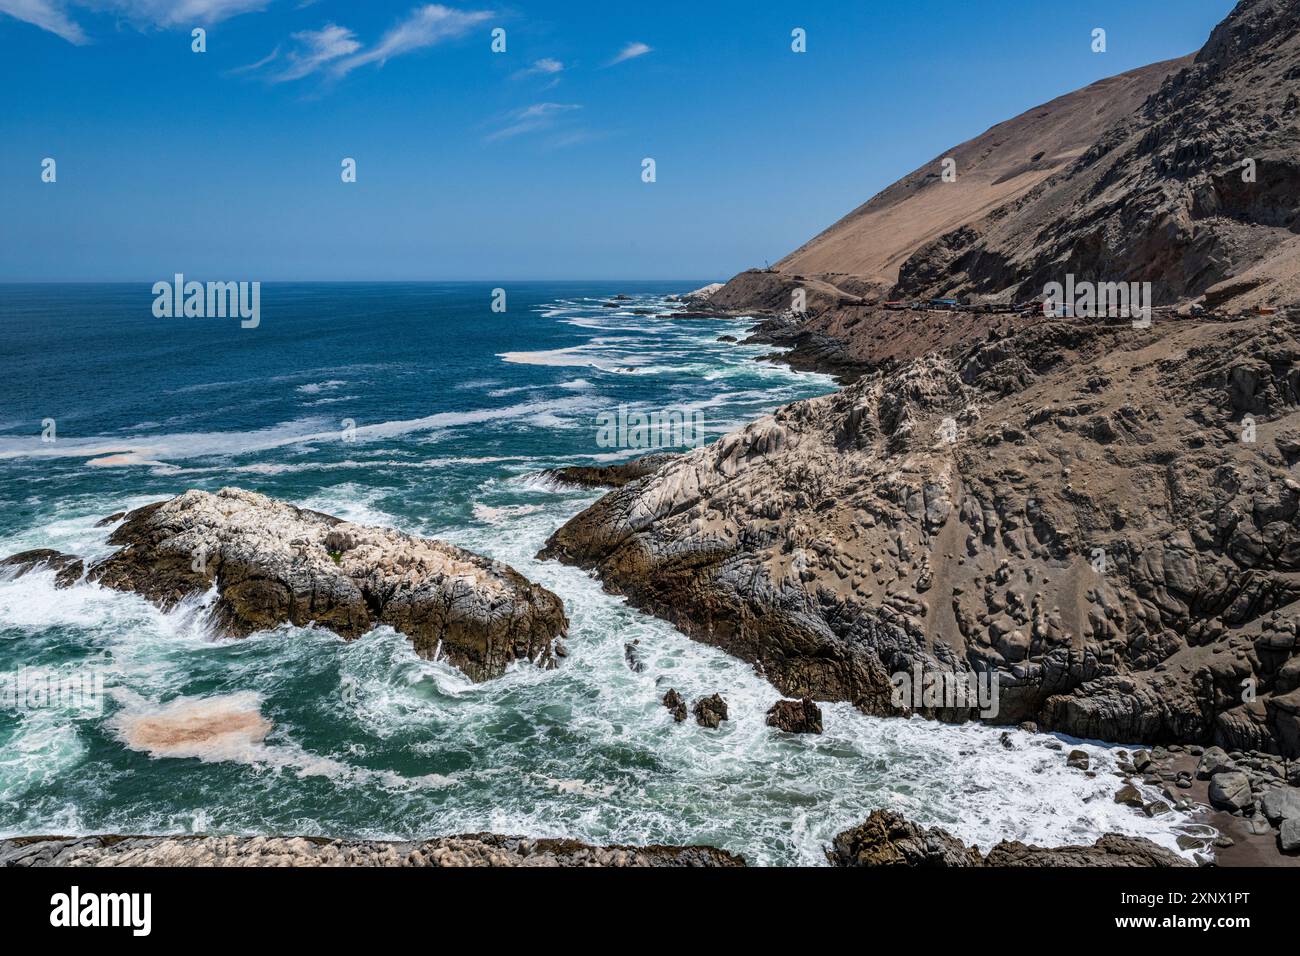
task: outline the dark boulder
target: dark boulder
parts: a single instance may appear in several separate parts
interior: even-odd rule
[[[675,689],[670,688],[664,696],[662,702],[664,707],[668,708],[676,722],[680,723],[686,720],[687,714],[687,706],[685,701]]]
[[[697,700],[692,711],[698,723],[702,726],[710,728],[717,728],[721,722],[728,719],[728,708],[726,702],[720,695],[715,693],[709,697]]]
[[[778,700],[766,713],[766,724],[789,733],[806,733],[819,734],[823,732],[822,712],[811,698],[804,697],[800,700]]]

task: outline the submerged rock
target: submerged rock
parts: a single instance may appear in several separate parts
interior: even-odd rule
[[[859,867],[899,866],[912,867],[1181,867],[1192,865],[1178,855],[1144,838],[1106,834],[1090,845],[1047,848],[1005,841],[996,845],[984,856],[941,828],[925,828],[910,822],[893,810],[875,810],[862,825],[842,832],[835,837],[827,856],[832,865]]]
[[[737,867],[746,865],[741,857],[708,846],[594,846],[567,839],[541,839],[481,833],[418,841],[398,842],[332,839],[316,837],[216,836],[151,836],[27,837],[0,840],[0,866],[40,866],[329,867],[338,866],[363,867]]]
[[[420,657],[446,659],[476,681],[496,676],[515,660],[553,667],[553,643],[568,630],[561,600],[508,566],[445,543],[392,530],[358,525],[240,489],[228,488],[212,494],[198,490],[132,511],[108,539],[121,550],[91,567],[87,578],[104,586],[141,595],[165,609],[214,587],[218,595],[209,612],[210,623],[220,635],[240,637],[285,623],[322,626],[352,640],[379,625],[388,625],[409,637]]]

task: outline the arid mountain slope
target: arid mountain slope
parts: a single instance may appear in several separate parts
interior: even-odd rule
[[[792,345],[805,366],[824,359],[836,371],[876,368],[961,342],[969,344],[1004,319],[976,316],[964,324],[946,319],[927,331],[913,314],[879,309],[881,300],[956,296],[977,303],[1014,303],[1041,296],[1047,283],[1065,281],[1150,282],[1155,305],[1186,305],[1203,297],[1206,306],[1233,314],[1300,301],[1300,4],[1295,0],[1242,0],[1195,56],[1167,62],[1098,83],[1022,115],[951,151],[958,178],[943,182],[939,157],[877,196],[769,270],[742,272],[710,299],[711,306],[730,311],[788,312],[794,290],[806,289],[807,312],[771,340]]]
[[[1174,73],[1134,112],[1102,133],[1083,155],[1021,197],[964,228],[947,233],[912,255],[900,270],[899,291],[922,294],[939,291],[1017,300],[1041,293],[1046,282],[1063,281],[1066,273],[1092,281],[1151,281],[1157,302],[1170,303],[1200,295],[1213,286],[1272,260],[1270,271],[1285,281],[1294,278],[1300,263],[1290,242],[1300,231],[1300,9],[1296,0],[1243,0],[1191,62]]]
[[[1027,111],[946,152],[899,180],[776,264],[776,270],[785,274],[849,274],[891,285],[897,281],[900,265],[922,246],[962,226],[984,218],[995,209],[1019,197],[1082,156],[1110,125],[1130,115],[1167,77],[1190,61],[1190,57],[1156,64],[1111,77]],[[955,160],[956,181],[941,181],[941,162],[945,157]]]

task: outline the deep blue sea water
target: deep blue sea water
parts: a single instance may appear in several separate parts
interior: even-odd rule
[[[585,573],[532,557],[550,533],[598,495],[541,482],[536,473],[551,466],[615,461],[641,452],[598,445],[597,416],[616,409],[700,411],[709,440],[783,403],[831,391],[831,380],[754,359],[770,349],[718,342],[724,333],[742,338],[749,321],[674,318],[666,297],[702,282],[507,284],[507,312],[493,312],[489,284],[265,284],[259,327],[244,330],[235,318],[154,318],[149,284],[0,286],[0,556],[44,546],[92,557],[108,553],[101,517],[194,488],[244,487],[350,519],[442,538],[505,561],[563,597],[572,623],[568,659],[552,672],[519,665],[497,680],[473,685],[446,664],[419,660],[401,635],[382,628],[350,644],[323,630],[285,627],[240,641],[214,639],[201,627],[200,601],[164,615],[141,599],[84,584],[56,591],[51,572],[0,582],[0,681],[76,667],[105,675],[102,714],[0,704],[0,834],[230,832],[409,838],[481,830],[615,842],[713,843],[760,863],[817,863],[832,834],[887,804],[985,845],[1007,837],[1051,844],[1089,840],[1107,830],[1142,833],[1173,847],[1173,821],[1147,819],[1113,803],[1112,752],[1092,746],[1098,777],[1085,779],[1037,739],[1013,731],[1018,749],[1007,752],[992,729],[866,718],[843,704],[825,705],[826,734],[791,738],[765,726],[762,714],[779,695],[747,666],[625,606]],[[690,699],[720,690],[733,715],[718,731],[674,722],[658,700],[670,685]],[[160,743],[158,730],[226,726],[229,732],[198,744]],[[624,642],[639,638],[649,667],[635,674],[624,663]]]

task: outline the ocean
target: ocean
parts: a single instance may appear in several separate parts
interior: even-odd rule
[[[749,667],[606,594],[590,574],[534,557],[549,534],[600,494],[542,480],[544,468],[618,461],[643,452],[602,441],[597,421],[618,411],[683,410],[709,441],[781,404],[833,390],[831,379],[755,359],[771,348],[718,341],[723,334],[743,339],[748,320],[674,318],[668,296],[704,282],[507,283],[504,311],[493,311],[494,285],[481,283],[263,284],[258,327],[241,329],[239,318],[155,318],[150,284],[0,285],[0,557],[43,546],[93,558],[109,552],[104,516],[196,488],[244,487],[341,517],[439,538],[504,561],[563,597],[571,623],[567,657],[555,671],[519,664],[497,679],[474,685],[447,664],[419,660],[401,635],[382,627],[349,644],[327,631],[286,626],[242,640],[215,639],[202,628],[203,598],[164,614],[140,598],[84,584],[58,591],[51,571],[0,581],[0,688],[45,673],[98,673],[104,682],[100,709],[84,712],[0,698],[0,833],[270,833],[401,839],[483,830],[607,843],[712,843],[759,864],[820,864],[831,837],[884,805],[985,847],[1004,838],[1053,845],[1090,841],[1106,831],[1144,835],[1175,849],[1177,814],[1149,819],[1113,802],[1115,749],[1087,743],[1096,777],[1070,769],[1048,738],[1009,730],[1014,750],[1000,745],[1002,729],[868,718],[846,704],[824,704],[824,735],[788,736],[764,725],[764,713],[780,695]],[[659,700],[669,686],[690,700],[720,691],[732,715],[717,731],[674,721]],[[647,668],[635,674],[623,656],[626,642],[637,639]],[[195,741],[186,724],[217,721],[225,733]]]

